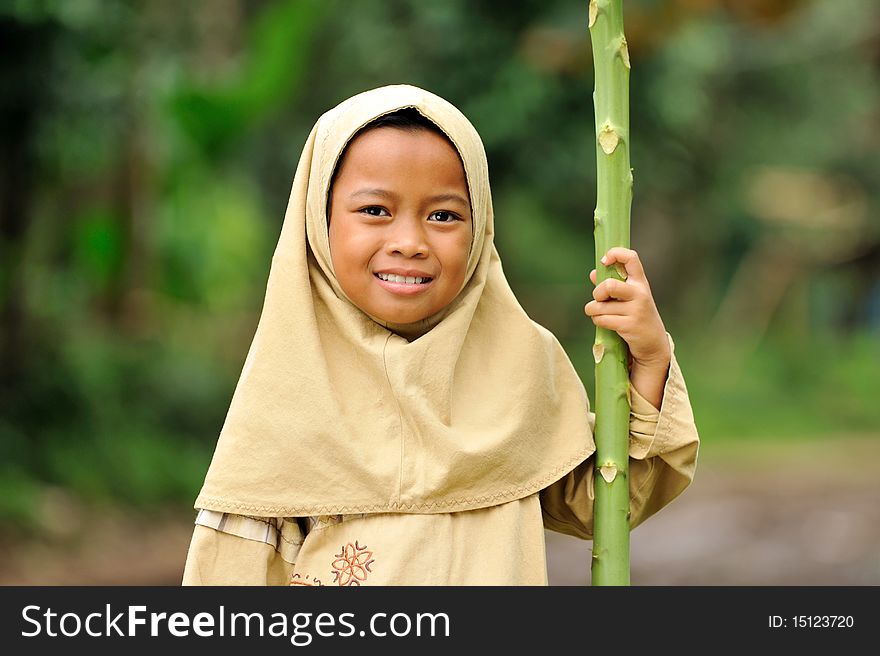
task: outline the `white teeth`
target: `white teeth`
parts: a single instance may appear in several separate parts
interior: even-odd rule
[[[375,274],[381,279],[392,282],[411,284],[420,284],[428,281],[431,278],[423,277],[400,276],[392,274],[380,273]]]

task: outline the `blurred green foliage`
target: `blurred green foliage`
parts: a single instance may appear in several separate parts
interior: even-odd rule
[[[489,156],[499,250],[512,287],[530,315],[558,335],[593,396],[592,327],[581,311],[590,294],[595,167],[592,67],[585,1],[387,0],[136,2],[6,0],[0,6],[2,145],[0,203],[0,522],[17,526],[37,525],[46,491],[61,489],[88,501],[140,505],[189,504],[197,493],[258,318],[268,269],[301,146],[318,115],[354,93],[380,85],[406,82],[430,89],[459,106],[481,133]],[[631,152],[635,178],[632,233],[687,380],[703,441],[823,437],[880,430],[880,226],[876,220],[880,179],[880,7],[870,0],[767,0],[762,2],[626,0],[626,23],[631,55]]]

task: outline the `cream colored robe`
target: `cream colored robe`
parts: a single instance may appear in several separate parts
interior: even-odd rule
[[[592,539],[594,457],[590,456],[565,476],[539,492],[523,498],[482,509],[440,514],[381,513],[294,518],[248,517],[200,509],[185,566],[183,585],[547,585],[544,528],[586,539]],[[692,482],[700,443],[687,391],[674,351],[659,411],[631,387],[630,455],[631,527],[636,526],[679,495]],[[594,413],[589,414],[591,430],[595,421]]]

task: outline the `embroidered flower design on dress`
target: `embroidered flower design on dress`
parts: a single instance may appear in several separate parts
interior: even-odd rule
[[[336,560],[332,562],[334,582],[341,586],[361,585],[371,571],[371,565],[374,561],[373,552],[368,550],[366,545],[362,547],[356,541],[343,546],[340,553],[335,555]]]
[[[288,586],[324,586],[320,579],[306,575],[304,576],[298,573],[293,573]]]

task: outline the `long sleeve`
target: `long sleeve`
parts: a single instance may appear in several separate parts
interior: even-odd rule
[[[291,581],[291,576],[295,559],[303,540],[303,533],[299,524],[293,519],[248,517],[200,510],[196,519],[196,524],[185,564],[182,585],[230,585],[249,586],[288,585]]]
[[[659,411],[640,395],[634,388],[630,387],[630,432],[629,437],[630,527],[634,528],[676,498],[692,481],[697,461],[699,438],[685,382],[674,352],[674,341],[667,335],[673,353]],[[595,461],[593,454],[561,479],[541,491],[540,496],[544,526],[548,529],[586,539],[592,539]],[[591,429],[595,424],[595,413],[591,413],[589,418]]]

